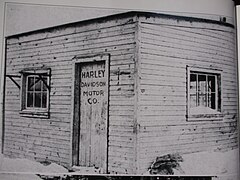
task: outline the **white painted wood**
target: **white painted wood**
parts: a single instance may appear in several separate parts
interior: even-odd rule
[[[81,65],[80,80],[81,85],[80,98],[80,115],[81,113],[80,122],[80,146],[79,150],[80,156],[80,166],[94,166],[100,168],[104,167],[103,163],[105,163],[106,155],[107,155],[105,151],[107,148],[107,143],[103,143],[107,140],[107,116],[108,106],[107,108],[108,100],[108,96],[107,80],[108,82],[107,74],[105,66],[105,62],[97,63],[95,64],[93,60],[90,64]],[[96,88],[97,85],[92,85],[97,82],[101,82],[103,84]],[[88,87],[88,83],[93,84],[89,86]]]
[[[12,142],[17,142],[17,137],[21,136],[23,140],[28,140],[29,142],[24,151],[17,153],[17,147],[22,145],[25,141],[17,143],[14,148],[8,143],[5,152],[7,154],[16,153],[22,156],[29,156],[32,158],[38,156],[44,159],[44,155],[51,159],[55,159],[56,152],[63,151],[67,156],[66,149],[70,158],[62,158],[63,164],[68,166],[72,164],[71,139],[70,133],[74,124],[69,123],[73,115],[72,110],[73,105],[71,102],[74,88],[72,88],[73,76],[73,63],[74,57],[90,56],[110,52],[111,56],[109,85],[111,104],[109,104],[109,120],[114,128],[109,130],[109,137],[112,141],[116,137],[115,141],[120,144],[133,136],[132,132],[133,116],[133,105],[132,98],[134,95],[133,87],[134,80],[133,76],[134,70],[134,44],[135,22],[127,22],[132,18],[124,18],[124,20],[113,21],[91,24],[84,26],[64,28],[57,32],[41,32],[27,36],[22,37],[18,40],[13,38],[8,41],[7,72],[17,73],[25,68],[46,66],[52,69],[50,101],[50,120],[38,120],[30,118],[26,119],[18,117],[18,106],[15,101],[20,102],[18,91],[14,85],[9,81],[7,83],[8,94],[6,100],[7,104],[6,113],[6,119],[8,119],[7,127],[14,125],[14,129],[9,128],[9,131],[19,131],[20,128],[25,128],[30,124],[31,131],[25,129],[25,135],[18,133],[7,133],[7,140],[12,139]],[[44,146],[46,150],[41,152],[36,149],[36,156],[27,149],[31,145],[30,139],[37,139],[41,143],[56,141],[62,142],[62,146],[55,145],[51,145],[59,149],[53,151],[50,147]],[[123,144],[118,152],[122,152],[116,156],[116,161],[124,156],[132,157],[134,155],[132,150],[133,146]],[[115,150],[115,145],[109,145],[109,153]],[[122,169],[128,169],[127,164],[123,162]],[[109,170],[114,164],[109,162],[108,166]],[[46,141],[45,133],[50,139]],[[17,110],[14,114],[11,110]],[[112,153],[111,158],[114,157],[114,153]],[[129,169],[130,174],[133,169]],[[127,162],[128,158],[123,160]],[[50,131],[54,128],[57,130]],[[126,140],[125,136],[129,137]]]
[[[234,32],[232,27],[221,27],[207,23],[190,22],[184,21],[184,22],[171,19],[165,19],[151,18],[147,20],[143,18],[141,24],[141,30],[142,34],[140,50],[142,67],[141,72],[140,89],[141,91],[139,100],[140,116],[138,120],[139,126],[139,164],[143,164],[138,172],[145,172],[153,160],[158,156],[176,152],[189,153],[219,148],[224,149],[235,146],[236,140],[236,131],[232,132],[236,123],[236,109],[233,102],[236,92],[234,89],[237,82],[232,79],[236,79],[236,65]],[[218,118],[206,120],[200,118],[195,122],[186,122],[187,106],[187,85],[189,80],[187,77],[187,66],[196,67],[201,67],[206,69],[216,69],[221,74],[222,100],[223,118]],[[233,141],[229,139],[229,135],[233,137]]]

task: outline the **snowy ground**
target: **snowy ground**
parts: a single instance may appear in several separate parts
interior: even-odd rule
[[[240,150],[237,149],[226,152],[206,152],[196,153],[185,155],[183,155],[183,162],[179,162],[182,169],[186,175],[213,175],[219,177],[215,179],[226,180],[239,180],[238,176],[239,166],[238,167],[239,161],[239,151]],[[177,170],[173,172],[176,174],[183,174],[178,171]]]
[[[184,173],[177,170],[173,170],[175,175],[209,175],[218,176],[213,180],[238,180],[238,160],[239,162],[238,154],[238,150],[234,150],[226,152],[206,152],[196,153],[185,155],[183,155],[183,162],[180,162],[180,165]],[[0,154],[0,180],[38,180],[42,179],[35,174],[55,174],[68,173],[67,169],[61,166],[54,163],[46,166],[37,162],[32,161],[25,159],[13,159],[7,158]],[[75,172],[71,174],[76,174]]]
[[[32,161],[25,159],[13,159],[7,158],[0,154],[0,180],[40,180],[42,179],[35,174],[37,174],[50,173],[48,174],[62,173],[66,173],[69,171],[68,170],[61,166],[54,163],[50,164],[51,165],[46,166],[37,162]]]

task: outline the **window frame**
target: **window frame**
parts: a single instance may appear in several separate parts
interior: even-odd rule
[[[186,115],[187,121],[203,121],[207,120],[209,121],[218,120],[222,120],[223,118],[223,113],[222,92],[222,78],[223,80],[222,74],[222,70],[210,68],[197,67],[193,67],[187,66],[187,100]],[[216,99],[215,101],[217,102],[216,105],[215,112],[209,113],[202,113],[200,112],[196,114],[194,113],[193,115],[190,111],[191,107],[190,102],[190,75],[193,73],[191,72],[195,72],[197,74],[212,75],[216,76],[216,97],[219,98],[219,92],[220,94],[220,99]],[[218,109],[218,108],[220,105],[220,109]]]
[[[21,73],[21,77],[22,85],[20,97],[21,98],[20,102],[21,104],[21,108],[19,113],[24,117],[34,117],[45,118],[49,118],[50,100],[50,83],[51,69],[45,69],[43,70],[26,70],[19,72]],[[31,76],[38,76],[41,75],[45,75],[43,76],[47,77],[47,95],[46,104],[46,108],[32,107],[27,107],[27,85],[28,77]]]

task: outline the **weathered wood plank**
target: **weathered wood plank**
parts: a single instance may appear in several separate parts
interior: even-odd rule
[[[73,52],[72,54],[71,52],[67,54],[50,54],[42,56],[37,56],[25,58],[8,58],[8,59],[7,63],[11,63],[13,62],[17,65],[29,64],[30,59],[31,60],[35,62],[41,61],[43,63],[47,63],[45,64],[52,63],[65,63],[65,61],[72,61],[72,59],[75,55],[79,53]],[[131,51],[130,53],[126,46],[126,49],[122,49],[118,51],[115,51],[111,53],[111,62],[109,62],[115,64],[115,61],[122,60],[129,60],[133,61],[132,55],[133,55]],[[53,67],[51,68],[58,69],[58,67],[57,67]],[[124,63],[126,64],[130,63],[128,62],[129,63]],[[8,66],[7,69],[9,68]],[[121,63],[120,61],[119,63]]]
[[[234,60],[225,58],[226,59],[221,58],[217,58],[214,56],[210,56],[205,53],[192,52],[188,50],[181,49],[180,46],[178,49],[176,48],[162,47],[164,46],[158,47],[154,45],[146,44],[142,44],[141,48],[141,52],[145,54],[164,55],[162,56],[173,57],[187,60],[191,60],[193,64],[194,61],[199,61],[211,63],[216,63],[224,65],[228,68],[232,66],[234,67]]]
[[[219,36],[219,34],[215,34],[214,32],[218,32],[220,30],[218,29],[212,30],[211,33],[207,33],[206,30],[210,30],[208,28],[198,27],[191,25],[183,27],[185,26],[183,26],[175,25],[177,26],[165,25],[166,26],[162,25],[160,26],[155,23],[143,23],[141,24],[143,28],[148,28],[150,29],[159,31],[164,30],[170,34],[172,34],[171,33],[176,35],[179,37],[188,37],[186,36],[193,37],[196,39],[207,41],[209,40],[213,43],[219,44],[224,42],[228,42],[230,45],[235,43],[234,42],[233,36],[234,38],[234,30],[233,28],[225,27],[225,30],[221,31],[226,35],[228,34],[231,36],[232,34],[232,38],[226,37],[222,36],[224,35]],[[219,26],[219,28],[222,28],[224,26]],[[197,24],[200,25],[200,24],[201,23]],[[208,27],[210,26],[208,25],[207,25]]]
[[[53,28],[46,31],[39,32],[31,35],[31,36],[26,35],[18,38],[10,38],[7,44],[12,44],[21,42],[26,42],[34,40],[39,41],[43,39],[50,38],[58,37],[59,36],[63,36],[67,34],[70,34],[82,32],[87,32],[90,30],[98,30],[102,28],[107,28],[107,27],[111,28],[115,26],[121,26],[134,23],[136,21],[131,17],[124,17],[126,18],[121,18],[116,22],[110,20],[103,22],[99,21],[95,23],[81,24],[81,22],[77,23],[74,25],[67,26],[69,25],[62,26],[62,27],[57,29]]]
[[[133,36],[134,38],[133,34],[128,34],[130,35],[123,36],[119,36],[114,39],[110,37],[111,38],[106,38],[102,40],[101,39],[97,39],[93,42],[88,42],[89,44],[84,43],[86,42],[80,42],[72,43],[70,47],[70,45],[68,46],[63,44],[55,46],[49,47],[35,48],[37,49],[27,51],[27,50],[20,53],[18,53],[14,54],[9,52],[7,55],[8,58],[23,58],[35,56],[41,56],[49,54],[61,53],[65,53],[69,51],[83,50],[91,49],[96,48],[105,47],[105,48],[113,46],[115,50],[117,47],[117,45],[131,44],[130,43],[134,41]]]
[[[178,40],[182,42],[183,43],[187,42],[189,44],[193,43],[194,44],[198,43],[197,44],[198,46],[216,50],[222,48],[224,52],[232,53],[234,50],[234,40],[232,39],[230,43],[228,43],[228,42],[230,38],[225,39],[226,40],[221,40],[222,35],[215,38],[211,37],[211,38],[205,36],[204,34],[200,35],[192,31],[187,31],[187,34],[186,31],[182,28],[178,29],[174,28],[161,27],[157,26],[145,26],[143,23],[143,27],[142,30],[143,34],[147,34],[160,37],[169,39],[170,43],[173,40]],[[231,34],[231,38],[234,38]],[[199,32],[203,32],[205,31],[201,31]],[[224,33],[227,34],[229,33]]]
[[[8,46],[8,51],[6,52],[30,49],[34,47],[38,47],[36,48],[43,47],[57,45],[64,43],[70,43],[75,42],[76,39],[81,40],[89,40],[98,38],[102,38],[109,37],[109,35],[124,35],[127,33],[131,32],[135,32],[134,27],[136,26],[135,23],[131,23],[133,24],[128,24],[121,26],[104,27],[101,29],[90,29],[87,31],[69,34],[64,34],[61,36],[56,36],[52,38],[48,38],[40,40],[36,40],[34,39],[31,41],[23,42],[12,44]]]
[[[182,40],[177,40],[172,37],[173,38],[168,38],[160,37],[157,35],[147,34],[143,34],[142,41],[145,44],[153,45],[158,46],[171,48],[183,50],[187,51],[202,54],[200,53],[205,54],[209,56],[213,56],[221,59],[225,59],[221,57],[224,57],[232,61],[234,60],[234,53],[232,52],[227,52],[225,51],[226,47],[217,49],[207,48],[205,46],[201,47],[198,43],[185,42],[184,44]]]
[[[226,73],[226,74],[228,78],[228,74],[230,74],[234,76],[235,79],[236,77],[236,67],[234,66],[236,62],[236,61],[230,65],[228,66],[223,66],[222,63],[223,62],[217,61],[214,65],[211,59],[211,61],[206,61],[206,59],[192,58],[185,58],[181,56],[171,56],[168,54],[164,52],[159,53],[159,52],[150,53],[144,50],[144,52],[142,52],[141,56],[143,60],[143,63],[145,63],[162,66],[163,67],[174,67],[176,68],[175,72],[177,70],[176,66],[180,68],[186,68],[186,65],[191,66],[206,67],[210,67],[215,68],[221,70]]]

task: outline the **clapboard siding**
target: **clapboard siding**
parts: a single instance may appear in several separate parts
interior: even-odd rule
[[[223,150],[235,148],[237,144],[237,132],[236,128],[237,114],[237,98],[235,43],[235,33],[233,28],[205,23],[191,22],[168,19],[149,18],[149,19],[142,18],[140,22],[140,47],[139,47],[141,67],[140,76],[139,109],[138,128],[139,132],[138,137],[138,151],[139,155],[138,168],[138,173],[145,173],[156,157],[169,153],[191,153],[216,149]],[[204,120],[199,119],[197,122],[188,122],[186,118],[187,86],[187,65],[201,67],[218,69],[222,70],[222,102],[224,118],[220,121]]]
[[[216,22],[164,15],[156,16],[150,13],[148,17],[143,14],[130,14],[108,17],[65,25],[12,36],[7,38],[6,57],[6,74],[18,76],[20,71],[29,68],[51,68],[50,93],[50,115],[49,119],[24,117],[20,116],[20,91],[10,79],[6,77],[5,106],[5,115],[4,154],[9,156],[33,159],[40,161],[49,161],[58,163],[67,167],[72,167],[72,145],[75,141],[72,136],[73,105],[74,79],[75,81],[73,61],[75,57],[87,57],[100,54],[110,54],[109,73],[108,150],[108,173],[120,173],[124,174],[145,173],[156,157],[169,153],[189,153],[213,150],[221,150],[226,151],[237,147],[237,90],[235,29],[230,25]],[[187,107],[187,66],[192,66],[210,68],[221,70],[222,106],[223,119],[199,119],[195,121],[187,121],[186,117]],[[21,85],[21,78],[15,78],[16,82]]]
[[[63,54],[67,53],[69,51],[73,51],[71,52],[77,51],[80,49],[87,54],[89,51],[93,50],[93,52],[96,48],[100,48],[106,50],[103,48],[109,48],[110,45],[112,50],[117,48],[117,47],[122,45],[126,45],[130,44],[128,40],[130,39],[130,41],[132,36],[133,38],[133,34],[131,34],[129,35],[125,37],[116,37],[113,42],[113,39],[109,38],[109,40],[105,42],[101,42],[101,40],[99,39],[97,39],[98,43],[90,43],[90,44],[85,46],[84,44],[82,45],[74,44],[71,46],[67,45],[63,46],[53,46],[52,49],[48,47],[49,48],[40,48],[37,50],[35,50],[39,48],[35,48],[32,51],[30,50],[22,54],[12,55],[10,52],[9,57],[10,58],[30,58],[33,56],[41,56],[50,54],[54,53],[58,53]]]
[[[108,168],[111,173],[133,173],[134,168],[128,159],[134,159],[133,147],[134,145],[133,131],[134,99],[135,94],[134,90],[135,56],[135,41],[136,23],[133,17],[86,24],[77,23],[71,27],[65,26],[56,30],[42,31],[35,33],[7,39],[7,74],[19,74],[20,71],[26,68],[37,67],[46,67],[51,68],[50,116],[49,119],[19,117],[20,103],[20,91],[14,83],[8,78],[6,82],[5,114],[6,128],[4,153],[8,155],[14,155],[39,160],[50,160],[69,167],[71,160],[71,130],[72,108],[71,98],[72,100],[73,64],[72,59],[76,56],[86,56],[104,53],[110,53],[110,57],[109,100],[109,147]],[[18,83],[22,84],[19,78]]]
[[[158,36],[155,40],[166,41],[167,38],[173,37],[175,39],[169,39],[168,41],[169,43],[174,42],[176,42],[176,44],[184,44],[185,47],[190,47],[191,44],[193,47],[193,49],[197,47],[196,42],[199,43],[199,47],[203,48],[201,49],[202,50],[198,49],[200,51],[207,50],[207,48],[217,51],[221,53],[218,48],[224,48],[226,47],[230,49],[224,49],[223,52],[227,53],[227,55],[232,55],[231,52],[234,52],[234,46],[233,39],[228,38],[224,40],[221,39],[222,36],[208,37],[209,33],[214,33],[212,34],[216,35],[215,30],[209,31],[207,32],[203,30],[199,29],[188,28],[188,31],[182,27],[175,27],[177,28],[167,27],[161,26],[161,29],[157,29],[159,28],[153,25],[155,24],[149,25],[150,24],[144,25],[144,24],[141,26],[145,28],[143,29],[147,29],[148,33],[144,33],[142,34],[143,38],[153,39],[154,35],[158,35]],[[233,32],[229,32],[231,37]],[[187,41],[188,45],[183,43]],[[231,43],[228,43],[229,39],[230,39]],[[200,32],[202,33],[196,33],[196,31]],[[207,41],[207,40],[211,40],[212,41]],[[215,44],[218,43],[220,44]]]
[[[108,28],[117,26],[121,26],[123,31],[125,26],[123,28],[123,25],[131,24],[135,21],[133,19],[130,15],[129,17],[121,17],[118,19],[112,19],[98,20],[91,22],[87,22],[81,23],[83,22],[78,22],[70,24],[67,24],[65,27],[63,26],[47,29],[36,32],[28,33],[27,35],[25,34],[22,35],[17,38],[12,38],[9,42],[8,40],[7,44],[16,44],[26,42],[43,40],[48,38],[50,39],[55,37],[59,37],[71,34],[73,34],[81,32],[88,32],[92,30],[96,30],[97,32],[98,33],[104,29],[102,28]]]
[[[106,27],[105,25],[104,29],[101,30],[101,34],[99,34],[99,28],[97,29],[89,29],[89,30],[84,32],[84,31],[76,33],[69,34],[65,34],[60,37],[59,36],[55,36],[51,38],[48,38],[40,40],[36,39],[29,42],[25,42],[21,42],[9,45],[9,50],[11,51],[22,50],[27,49],[31,49],[35,47],[35,46],[42,47],[50,46],[55,45],[59,45],[67,43],[74,43],[76,38],[80,40],[86,40],[86,36],[88,40],[99,38],[107,38],[111,37],[107,34],[110,33],[111,33],[112,36],[117,36],[119,35],[119,31],[123,31],[123,34],[127,34],[129,30],[131,33],[132,31],[132,29],[135,25],[134,21],[133,23],[126,24],[124,27],[120,24],[119,26],[117,25]],[[24,43],[25,43],[27,44],[25,45]]]

